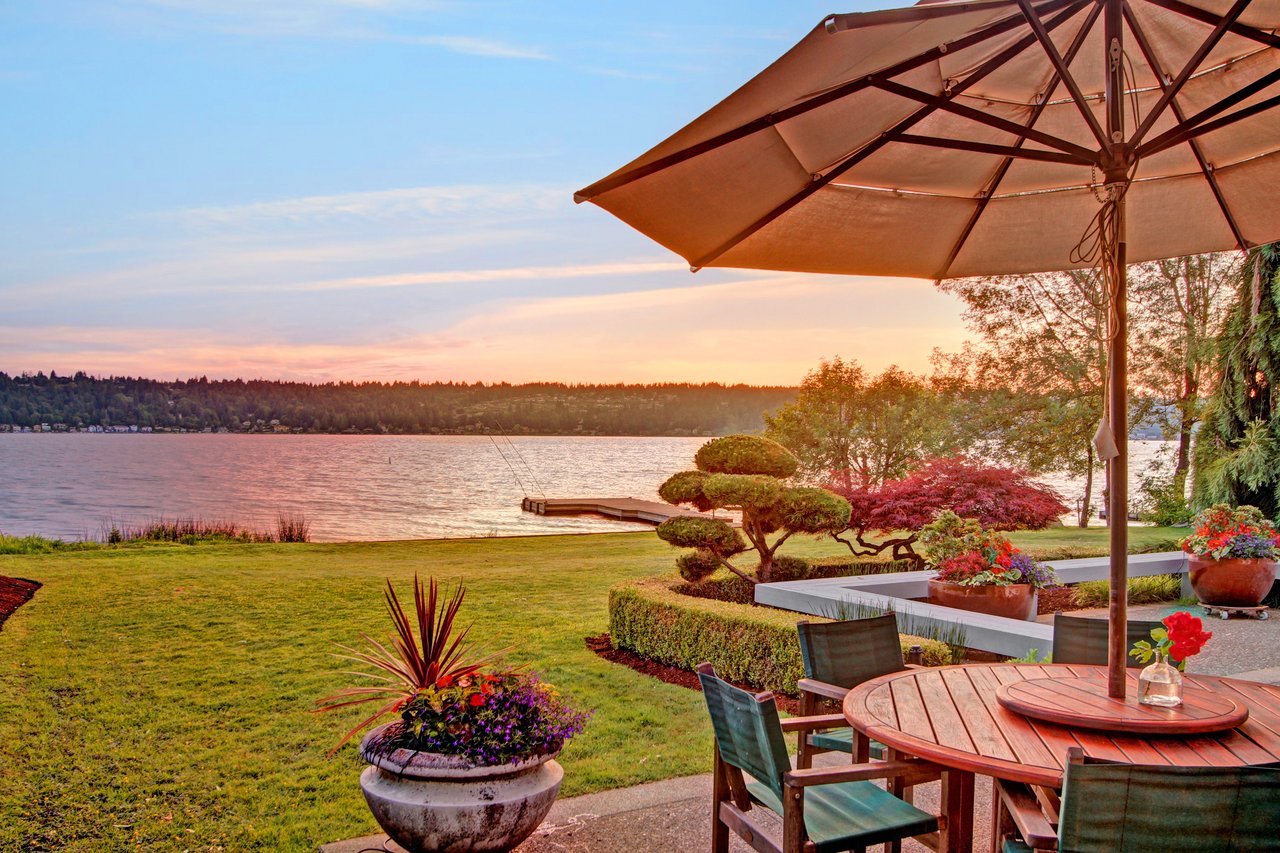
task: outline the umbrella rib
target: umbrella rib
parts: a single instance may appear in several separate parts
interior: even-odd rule
[[[1280,69],[1275,69],[1190,117],[1164,133],[1150,140],[1135,152],[1135,156],[1142,157],[1164,150],[1189,138],[1187,134],[1198,129],[1206,120],[1243,101],[1280,80]]]
[[[1236,0],[1230,10],[1219,20],[1211,33],[1201,44],[1187,61],[1173,82],[1166,87],[1161,79],[1163,92],[1161,97],[1147,115],[1128,143],[1131,147],[1136,148],[1174,97],[1179,93],[1187,81],[1225,34],[1229,28],[1250,4],[1251,0]]]
[[[935,281],[942,282],[978,223],[1014,161],[1014,157],[1006,157],[997,168],[985,193],[980,197],[973,213],[951,250]],[[1075,36],[1064,57],[1067,67],[1073,62],[1102,10],[1101,4],[1097,4],[1092,9]],[[1050,97],[1062,79],[1055,71],[1046,85],[1042,99],[1034,108],[1027,122],[1028,130],[1034,126],[1050,103]],[[1020,135],[1013,147],[1020,148],[1026,141],[1026,135]]]
[[[923,103],[1002,131],[1036,141],[1071,155],[1068,160],[1054,160],[1058,162],[1073,162],[1082,165],[1090,165],[1098,162],[1097,153],[1063,139],[999,117],[988,115],[974,108],[891,81],[877,81],[874,85],[881,90]]]
[[[1109,150],[1110,144],[1105,132],[1092,112],[1077,83],[1049,35],[1048,31],[1029,0],[1017,0],[1028,23],[1063,83],[1067,88],[1081,114],[1103,150]]]
[[[1184,130],[1164,144],[1145,153],[1152,154],[1160,152],[1183,142],[1188,141],[1218,130],[1271,109],[1280,105],[1280,95],[1276,95],[1211,122]]]
[[[927,105],[903,119],[823,174],[816,177],[800,190],[710,252],[691,262],[691,266],[695,271],[714,261],[728,251],[861,162],[937,110],[937,106]],[[1035,42],[1034,35],[1020,39],[989,59],[953,89],[952,95],[958,95],[984,78]],[[1069,19],[1089,0],[1078,0],[1059,13],[1046,26],[1050,31]]]
[[[1247,249],[1249,245],[1243,236],[1225,198],[1217,180],[1209,166],[1198,143],[1194,140],[1188,140],[1188,144],[1206,181],[1210,188],[1229,228],[1236,240],[1238,246],[1242,251]],[[1164,79],[1154,48],[1148,40],[1129,3],[1125,2],[1122,8],[1122,13],[1147,63],[1155,73],[1162,86],[1165,86]],[[1175,117],[1180,124],[1185,122],[1186,117],[1175,96],[1169,99],[1169,105]]]
[[[949,43],[936,47],[875,73],[847,82],[792,106],[781,109],[676,152],[612,177],[603,179],[575,193],[575,202],[580,203],[751,135],[762,130],[863,90],[876,80],[896,76],[936,60],[947,53],[965,49],[1004,34],[1023,22],[1022,14],[1007,17],[987,27]],[[1055,12],[1065,7],[1075,10],[1089,0],[1051,0],[1043,6],[1048,12]]]
[[[1160,7],[1197,21],[1208,24],[1216,24],[1220,19],[1219,15],[1190,5],[1180,0],[1145,0],[1153,5]],[[1270,47],[1280,47],[1280,36],[1248,25],[1242,24],[1237,21],[1229,25],[1228,30],[1234,34],[1260,43]]]
[[[1058,152],[1022,148],[1015,146],[1003,145],[956,139],[903,133],[898,135],[895,141],[923,146],[992,154],[1006,157],[1081,166],[1091,165],[1089,161],[1082,161],[1074,155]]]

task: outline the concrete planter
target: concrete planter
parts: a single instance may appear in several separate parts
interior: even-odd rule
[[[936,605],[1024,621],[1034,620],[1036,613],[1036,589],[1030,584],[968,586],[930,578],[928,582],[928,603]]]
[[[1253,607],[1259,605],[1270,591],[1276,578],[1276,561],[1260,558],[1240,558],[1217,560],[1210,557],[1189,555],[1189,581],[1198,599],[1205,604],[1232,607]]]
[[[564,772],[551,754],[505,765],[477,767],[460,757],[400,749],[389,751],[379,747],[386,725],[370,731],[361,742],[360,755],[370,764],[359,777],[362,790],[376,821],[393,840],[413,853],[495,853],[512,850],[533,832],[549,811],[557,795]]]

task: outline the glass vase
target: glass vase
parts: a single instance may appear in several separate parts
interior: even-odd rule
[[[1181,672],[1169,663],[1163,653],[1158,652],[1156,661],[1143,669],[1139,675],[1139,701],[1143,704],[1164,707],[1175,707],[1182,704],[1182,689],[1183,678]]]

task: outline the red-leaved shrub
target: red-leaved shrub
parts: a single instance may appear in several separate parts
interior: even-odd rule
[[[963,518],[972,518],[987,528],[997,530],[1042,529],[1056,522],[1068,509],[1058,494],[1048,486],[1033,481],[1026,471],[972,463],[961,456],[930,460],[906,478],[886,482],[878,487],[841,488],[842,477],[834,475],[825,487],[847,499],[852,509],[848,530],[854,534],[854,542],[840,538],[856,554],[876,554],[892,547],[894,559],[919,559],[912,548],[920,528],[929,523],[943,510],[951,510]],[[889,536],[881,541],[868,541],[870,535]]]

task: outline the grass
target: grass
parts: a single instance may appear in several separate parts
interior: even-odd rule
[[[587,730],[564,752],[564,796],[708,771],[710,729],[700,696],[604,661],[584,648],[583,637],[607,630],[607,589],[621,580],[670,572],[675,551],[647,531],[634,534],[339,544],[208,544],[193,548],[160,544],[0,556],[0,574],[37,580],[45,585],[0,631],[0,850],[116,851],[314,850],[316,844],[377,831],[355,783],[361,766],[351,746],[329,760],[324,756],[361,710],[320,716],[309,713],[313,700],[345,684],[332,644],[357,642],[362,630],[381,637],[389,631],[380,595],[384,576],[406,589],[414,571],[469,585],[461,621],[477,623],[473,637],[492,647],[517,644],[512,660],[529,663],[576,701],[597,711]],[[1105,531],[1019,534],[1020,545],[1106,548]],[[799,557],[839,554],[839,543],[795,539],[786,550]]]

